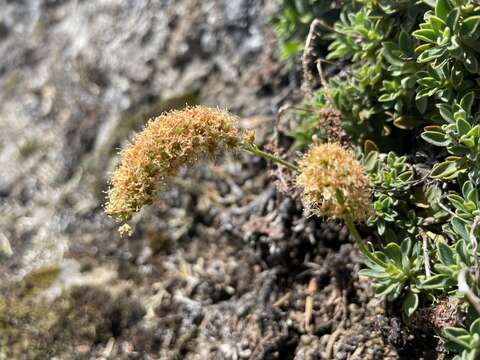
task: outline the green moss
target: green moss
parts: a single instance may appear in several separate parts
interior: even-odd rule
[[[25,277],[21,283],[21,287],[27,292],[34,292],[45,289],[51,286],[61,273],[61,270],[59,266],[55,264],[51,264],[40,268],[35,270],[31,272]]]
[[[18,149],[18,152],[21,158],[26,159],[33,155],[40,147],[38,140],[34,139],[33,139],[25,141]]]
[[[25,291],[27,289],[48,287],[58,275],[58,271],[53,267],[28,274],[28,278],[17,284],[1,289],[0,304],[0,360],[7,359],[46,359],[56,356],[62,359],[82,359],[80,355],[76,354],[75,348],[80,344],[87,345],[94,349],[97,344],[104,343],[112,337],[120,336],[143,317],[145,310],[136,302],[129,298],[127,294],[121,294],[117,297],[113,297],[103,289],[87,286],[74,287],[52,302],[38,296],[37,292]],[[87,352],[83,357],[91,358]]]

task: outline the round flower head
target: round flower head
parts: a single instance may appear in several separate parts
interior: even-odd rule
[[[342,219],[348,215],[358,221],[364,221],[372,214],[371,197],[372,192],[370,182],[361,164],[355,159],[351,153],[334,142],[312,146],[299,163],[299,174],[297,178],[297,185],[303,189],[303,199],[305,206],[316,215]]]
[[[142,132],[138,133],[131,144],[121,151],[119,165],[111,177],[105,209],[106,213],[118,221],[127,222],[144,205],[151,203],[155,197],[158,185],[165,184],[168,178],[174,175],[180,167],[194,162],[201,158],[212,157],[227,149],[236,148],[240,143],[239,136],[234,117],[225,111],[199,106],[195,106],[179,111],[173,111],[163,114],[149,122]]]

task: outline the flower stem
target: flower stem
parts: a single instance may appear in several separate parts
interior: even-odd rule
[[[344,220],[360,251],[363,255],[371,261],[380,266],[384,268],[388,268],[388,264],[378,258],[378,257],[371,253],[361,239],[361,238],[358,232],[350,215],[347,215]]]
[[[274,162],[287,168],[292,171],[292,172],[297,173],[299,172],[299,168],[295,165],[292,163],[282,159],[279,157],[271,153],[269,153],[259,149],[256,145],[252,144],[243,144],[242,148],[247,151],[263,158]]]

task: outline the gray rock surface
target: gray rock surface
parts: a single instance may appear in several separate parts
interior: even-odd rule
[[[71,248],[100,240],[117,239],[113,223],[104,216],[101,209],[108,173],[114,168],[116,151],[148,118],[170,107],[198,101],[206,104],[228,108],[245,116],[271,113],[276,102],[261,94],[264,84],[275,82],[273,55],[275,47],[273,36],[265,23],[275,7],[273,2],[246,0],[134,0],[105,0],[91,1],[69,0],[0,0],[0,214],[0,238],[5,249],[0,266],[0,276],[15,280],[42,264],[60,261]],[[92,245],[88,251],[98,251]]]

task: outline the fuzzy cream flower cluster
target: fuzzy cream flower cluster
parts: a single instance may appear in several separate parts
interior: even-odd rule
[[[138,133],[131,144],[121,151],[119,165],[111,177],[105,209],[106,213],[119,222],[126,222],[145,205],[151,203],[157,194],[159,187],[167,182],[182,166],[191,164],[202,158],[214,157],[226,150],[240,146],[239,134],[235,118],[226,111],[199,106],[194,106],[180,111],[171,111],[151,120],[142,132]],[[122,228],[124,233],[129,230]]]
[[[372,190],[370,181],[360,163],[354,158],[352,153],[335,143],[326,143],[312,146],[299,162],[299,174],[297,178],[297,184],[303,191],[303,201],[306,207],[316,215],[342,219],[348,215],[358,221],[365,221],[373,212],[371,201]]]

